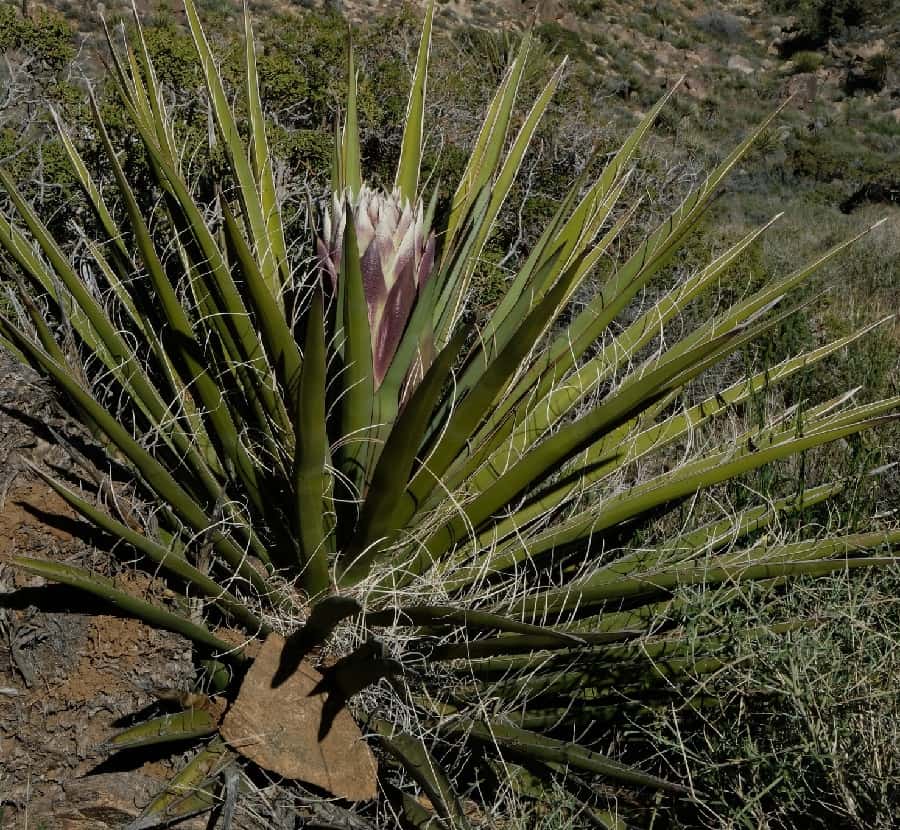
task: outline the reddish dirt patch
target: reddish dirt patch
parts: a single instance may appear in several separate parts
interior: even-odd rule
[[[42,579],[14,570],[6,561],[12,555],[39,556],[99,568],[109,561],[67,530],[46,522],[47,515],[75,519],[61,499],[40,481],[19,479],[10,488],[0,511],[0,810],[0,827],[92,828],[117,827],[134,814],[160,784],[168,769],[165,764],[145,762],[136,769],[91,776],[90,772],[107,757],[99,746],[115,731],[115,722],[155,703],[154,690],[185,689],[192,674],[190,648],[185,640],[134,621],[106,614],[95,615],[91,600],[46,584]],[[137,592],[147,592],[149,579],[127,571],[115,578]]]

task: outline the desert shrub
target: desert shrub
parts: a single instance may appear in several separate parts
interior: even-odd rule
[[[848,27],[858,26],[869,20],[875,19],[890,8],[890,0],[801,0],[797,3],[786,0],[768,0],[768,5],[773,11],[795,15],[800,29],[813,43],[822,44],[830,38],[844,35]]]
[[[798,73],[807,73],[816,71],[823,64],[824,58],[820,53],[806,50],[801,50],[793,55],[792,59],[794,63],[794,71]]]
[[[26,24],[15,5],[4,3],[0,5],[0,50],[5,51],[21,47],[24,36],[24,31]]]
[[[33,19],[22,17],[18,4],[2,3],[0,7],[0,51],[15,49],[23,50],[36,59],[45,67],[54,70],[60,69],[70,61],[75,52],[73,31],[63,16],[54,10],[42,9],[37,11]]]
[[[535,29],[535,35],[559,56],[568,55],[574,59],[590,66],[595,63],[593,56],[580,34],[554,22],[546,22],[538,25]]]
[[[570,6],[573,13],[581,18],[590,20],[599,12],[603,10],[605,5],[604,0],[572,0]]]
[[[883,53],[879,53],[864,61],[853,65],[849,68],[846,76],[844,86],[847,92],[852,94],[858,91],[870,92],[880,92],[886,84],[888,75],[888,57]]]
[[[734,15],[722,10],[714,10],[693,18],[694,25],[701,31],[727,41],[736,41],[744,37],[744,30],[742,22]]]

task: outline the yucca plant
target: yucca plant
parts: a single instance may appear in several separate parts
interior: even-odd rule
[[[104,235],[64,252],[6,173],[1,173],[11,209],[0,222],[14,313],[0,318],[3,345],[48,377],[109,455],[113,490],[133,482],[131,511],[108,512],[94,498],[34,468],[78,513],[148,562],[152,572],[195,603],[193,613],[127,594],[96,573],[50,561],[16,558],[17,567],[88,591],[149,622],[191,638],[198,654],[198,692],[189,708],[128,730],[112,741],[113,748],[194,738],[205,745],[132,827],[151,827],[212,806],[226,771],[240,754],[285,775],[284,768],[220,728],[223,708],[263,694],[265,714],[252,723],[263,746],[305,705],[287,692],[300,673],[312,679],[320,743],[348,711],[376,746],[381,794],[368,813],[421,827],[491,823],[494,805],[548,801],[561,785],[584,816],[601,825],[617,823],[616,797],[625,787],[651,805],[658,790],[703,797],[644,762],[603,753],[617,723],[685,696],[702,707],[700,677],[721,665],[718,631],[687,641],[678,626],[681,585],[732,593],[748,580],[775,591],[792,578],[890,564],[900,531],[884,530],[780,543],[758,538],[775,520],[836,495],[842,484],[828,482],[636,545],[635,540],[699,493],[778,461],[877,427],[894,417],[900,398],[857,406],[850,395],[786,412],[697,453],[682,452],[697,431],[864,336],[871,326],[697,397],[690,382],[797,313],[789,294],[855,240],[851,239],[719,312],[673,343],[659,336],[702,293],[712,290],[772,222],[756,230],[618,328],[615,322],[676,257],[729,173],[772,119],[759,126],[622,262],[614,253],[638,206],[621,204],[633,157],[671,92],[650,110],[596,179],[577,178],[486,322],[476,331],[467,314],[473,276],[533,136],[564,73],[560,65],[514,131],[516,101],[531,43],[526,33],[492,101],[447,211],[420,189],[426,80],[434,8],[426,10],[393,190],[384,193],[365,182],[361,167],[353,55],[348,56],[348,97],[337,133],[331,191],[305,238],[286,239],[257,80],[254,38],[246,12],[246,89],[232,105],[191,0],[184,4],[229,176],[213,192],[198,196],[187,176],[174,124],[137,22],[135,50],[109,43],[122,106],[144,151],[155,192],[134,192],[93,99],[96,139],[104,147],[111,186],[101,187],[61,123],[60,137]],[[345,798],[365,798],[366,786],[344,788],[301,772],[295,776]],[[593,287],[590,301],[576,313],[569,302],[581,287]],[[246,645],[232,646],[220,626],[243,629]],[[293,744],[286,749],[303,759],[317,748]],[[264,639],[265,667],[250,642]],[[347,757],[363,750],[350,739]]]

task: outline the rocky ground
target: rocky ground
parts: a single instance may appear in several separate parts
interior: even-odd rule
[[[496,31],[534,27],[552,51],[589,65],[595,74],[598,99],[611,98],[617,110],[627,110],[637,116],[679,77],[684,76],[683,92],[693,100],[698,123],[706,119],[714,146],[726,144],[788,96],[794,96],[788,113],[800,112],[793,127],[808,131],[807,137],[832,146],[837,157],[832,164],[811,162],[798,171],[802,183],[826,184],[839,179],[846,185],[838,200],[846,213],[865,202],[900,205],[900,142],[896,142],[900,113],[900,4],[875,0],[859,25],[841,26],[832,33],[811,33],[798,4],[768,0],[515,0],[439,0],[435,28],[451,33],[461,26]],[[425,0],[255,0],[249,5],[258,19],[272,13],[294,15],[310,8],[335,8],[357,24],[408,6],[420,11]],[[95,6],[70,0],[26,0],[32,11],[44,6],[60,9],[79,30],[89,46],[100,40],[97,24],[98,8],[111,19],[130,12],[131,0],[108,0]],[[161,12],[183,22],[182,0],[135,0],[145,19]],[[196,0],[204,14],[237,15],[242,4],[237,0]]]
[[[167,692],[185,688],[192,671],[188,642],[128,619],[104,613],[97,616],[89,598],[13,569],[7,563],[11,556],[34,556],[105,569],[109,558],[97,554],[81,526],[61,499],[30,471],[25,461],[45,463],[69,472],[65,451],[51,447],[52,431],[65,431],[68,425],[37,378],[0,349],[0,828],[90,830],[122,826],[156,791],[169,767],[151,758],[125,758],[106,765],[102,744],[136,713],[153,711]],[[125,570],[115,579],[134,582],[136,577]]]

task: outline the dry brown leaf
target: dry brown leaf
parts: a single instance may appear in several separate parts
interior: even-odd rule
[[[373,799],[377,795],[376,762],[357,725],[346,707],[339,712],[324,739],[319,741],[318,736],[326,694],[310,695],[323,676],[304,660],[295,673],[277,688],[271,688],[284,645],[284,638],[272,633],[267,638],[246,677],[235,702],[227,713],[221,726],[221,734],[234,750],[266,769],[287,778],[298,780],[323,788],[334,795],[352,801]]]

